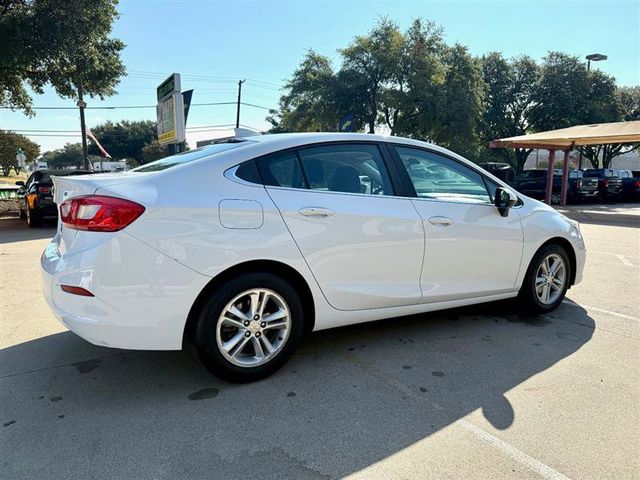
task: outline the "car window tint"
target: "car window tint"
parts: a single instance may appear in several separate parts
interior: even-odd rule
[[[323,146],[304,148],[299,151],[300,159],[311,189],[325,191],[347,193],[355,193],[377,195],[393,195],[391,183],[382,156],[378,147],[372,144],[336,144]]]
[[[260,158],[257,162],[258,170],[263,184],[269,186],[275,186],[295,188],[306,188],[306,184],[295,151],[289,151],[285,152],[280,152]]]
[[[235,175],[238,178],[243,180],[247,182],[259,184],[261,183],[257,168],[254,160],[250,160],[252,161],[245,162],[238,166]]]
[[[401,160],[409,175],[418,196],[441,201],[446,201],[472,203],[491,203],[490,197],[481,175],[470,168],[455,161],[433,152],[413,148],[396,146],[395,148]]]

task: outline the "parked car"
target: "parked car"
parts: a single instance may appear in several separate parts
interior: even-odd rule
[[[36,170],[28,178],[26,182],[19,181],[15,184],[21,187],[18,194],[21,198],[20,207],[20,218],[26,219],[29,227],[37,227],[41,226],[43,220],[56,221],[58,213],[56,205],[53,200],[53,185],[52,176],[86,175],[92,172],[81,170]]]
[[[509,185],[513,185],[516,176],[515,171],[510,165],[506,163],[492,162],[486,162],[478,164],[480,167],[502,180]]]
[[[622,181],[617,170],[607,169],[590,169],[584,171],[585,178],[596,178],[598,181],[598,197],[602,200],[620,200],[622,193]]]
[[[568,203],[579,203],[586,200],[595,198],[598,193],[598,183],[597,179],[589,178],[584,177],[583,171],[579,170],[570,170],[568,182],[567,199]],[[545,197],[547,178],[547,169],[543,170],[525,170],[517,177],[514,183],[514,187],[520,192],[533,198],[543,200]],[[562,170],[558,169],[554,169],[554,173],[552,195],[552,203],[557,204],[561,203]]]
[[[640,171],[620,170],[619,175],[622,181],[622,199],[629,201],[635,201],[640,200]]]
[[[568,288],[581,281],[586,253],[579,225],[541,202],[516,193],[501,180],[451,151],[417,140],[373,135],[309,133],[254,136],[208,146],[162,159],[124,173],[54,178],[56,202],[61,203],[59,229],[41,257],[44,295],[53,312],[68,328],[94,344],[110,347],[150,350],[180,350],[184,338],[191,338],[204,365],[215,374],[235,382],[255,381],[279,369],[293,353],[305,332],[519,296],[521,308],[546,313],[560,305]],[[193,188],[205,179],[207,188]]]
[[[5,214],[9,212],[14,212],[18,210],[18,195],[19,187],[15,185],[12,185],[4,183],[0,183],[0,215]]]

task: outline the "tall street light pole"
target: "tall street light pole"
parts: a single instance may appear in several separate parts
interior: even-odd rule
[[[88,152],[88,148],[86,134],[86,129],[84,109],[85,109],[87,105],[83,98],[83,88],[82,81],[80,78],[78,81],[78,99],[77,106],[79,107],[80,113],[81,132],[83,155],[83,164],[85,170],[89,170]]]
[[[607,60],[608,56],[603,54],[597,53],[593,53],[595,54],[590,54],[585,57],[587,61],[587,71],[590,71],[590,65],[591,61],[602,61]],[[582,159],[583,161],[582,147],[580,147],[579,161],[578,165],[578,169],[582,170]]]
[[[237,106],[236,127],[237,128],[241,127],[240,126],[240,115],[241,95],[241,91],[242,85],[246,80],[243,79],[238,81],[238,89]]]
[[[607,55],[596,53],[588,55],[585,57],[587,60],[587,69],[589,72],[590,68],[590,65],[591,61],[603,61],[608,59]]]

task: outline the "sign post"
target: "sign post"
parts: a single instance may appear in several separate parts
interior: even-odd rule
[[[20,168],[26,168],[26,156],[23,151],[19,146],[17,149],[16,155],[16,159]]]
[[[185,114],[183,97],[181,93],[181,89],[180,74],[174,73],[164,81],[157,88],[157,97],[158,103],[156,108],[157,116],[157,124],[158,140],[161,145],[175,145],[175,151],[181,151],[179,146],[185,142]]]

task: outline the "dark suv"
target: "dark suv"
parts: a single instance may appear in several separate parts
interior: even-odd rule
[[[595,197],[598,192],[598,184],[597,179],[586,178],[582,170],[570,170],[568,182],[567,199],[569,203],[576,203]],[[517,177],[514,183],[514,187],[522,193],[530,197],[541,200],[545,198],[547,174],[547,169],[543,170],[525,170]],[[561,200],[562,170],[558,169],[554,169],[552,196],[552,203],[559,204]]]
[[[92,172],[81,170],[37,170],[30,175],[26,183],[21,181],[15,183],[21,187],[18,193],[20,199],[20,218],[26,219],[29,227],[37,227],[41,225],[43,220],[57,220],[57,205],[53,201],[53,187],[52,176],[82,175],[91,173]]]
[[[619,200],[622,195],[622,179],[620,178],[620,174],[618,170],[608,169],[592,169],[584,171],[584,176],[588,178],[596,178],[598,181],[598,196],[603,200]]]

